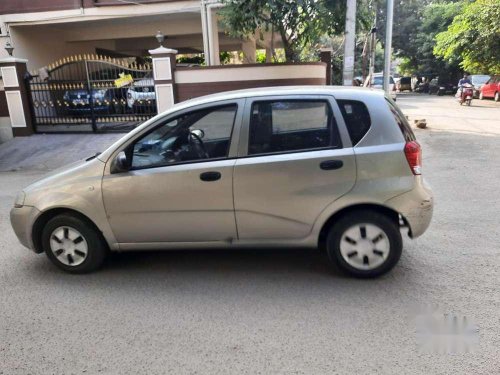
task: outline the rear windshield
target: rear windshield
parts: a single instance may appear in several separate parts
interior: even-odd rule
[[[417,140],[406,118],[401,111],[393,101],[387,98],[386,98],[389,108],[395,119],[404,137],[407,142]]]
[[[472,82],[474,85],[478,85],[486,83],[490,77],[491,76],[485,75],[473,75],[472,77],[471,75],[472,81]]]
[[[381,76],[376,76],[378,77],[374,77],[373,85],[383,85],[383,77]],[[394,81],[392,76],[389,77],[389,82],[390,84],[394,84]]]
[[[336,100],[339,106],[352,142],[353,147],[359,142],[369,130],[371,125],[371,119],[367,107],[363,102],[351,100]]]

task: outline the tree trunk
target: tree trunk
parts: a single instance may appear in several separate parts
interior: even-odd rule
[[[285,58],[286,62],[295,62],[299,59],[296,57],[298,57],[294,47],[290,42],[287,37],[285,30],[284,30],[280,28],[280,33],[282,41],[285,54]]]

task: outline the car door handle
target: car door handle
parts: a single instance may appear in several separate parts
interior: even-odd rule
[[[205,172],[200,174],[200,179],[203,181],[207,181],[207,182],[211,181],[215,181],[220,179],[221,177],[221,172],[211,171],[209,172]]]
[[[343,161],[341,160],[327,160],[320,163],[320,168],[324,170],[331,170],[340,169],[343,165]]]

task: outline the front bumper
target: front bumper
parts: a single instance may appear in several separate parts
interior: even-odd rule
[[[410,237],[415,238],[420,236],[426,231],[430,224],[432,218],[434,201],[433,195],[431,190],[422,177],[418,176],[416,185],[414,189],[391,199],[386,202],[387,206],[392,208],[401,214],[407,222],[410,228]]]
[[[33,225],[36,219],[40,213],[40,211],[34,207],[30,206],[24,206],[19,208],[12,208],[10,212],[10,218],[12,227],[15,233],[22,245],[34,251],[35,251],[32,236],[32,231]]]

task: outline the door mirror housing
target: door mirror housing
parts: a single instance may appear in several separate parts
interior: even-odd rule
[[[124,151],[121,151],[116,157],[113,161],[111,167],[111,173],[123,173],[129,171],[130,167],[130,163]]]
[[[194,129],[196,130],[192,130],[191,133],[198,137],[198,138],[203,139],[205,135],[205,132],[203,130],[199,129]]]

